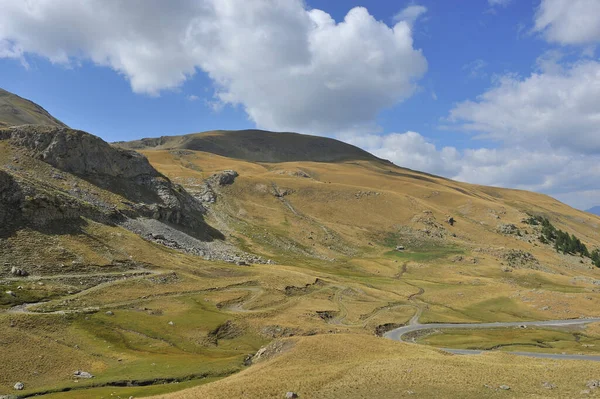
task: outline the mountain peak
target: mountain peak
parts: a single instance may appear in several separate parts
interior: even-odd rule
[[[42,107],[31,101],[23,98],[17,95],[0,88],[0,127],[4,127],[31,124],[38,125],[49,125],[61,127],[67,127],[67,125],[54,117]]]
[[[135,141],[114,143],[121,147],[135,150],[154,149],[182,149],[208,152],[227,157],[253,162],[266,162],[270,163],[306,161],[319,162],[335,162],[351,160],[381,160],[370,153],[352,145],[331,138],[287,132],[275,132],[252,129],[247,130],[231,131],[220,130],[177,136],[164,136],[157,138],[146,138]]]

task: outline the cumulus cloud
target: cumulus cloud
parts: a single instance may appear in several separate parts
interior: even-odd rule
[[[519,145],[530,148],[546,145],[554,149],[567,149],[577,153],[600,154],[600,148],[600,62],[589,60],[565,66],[556,64],[552,67],[545,63],[542,71],[525,78],[509,74],[498,78],[496,84],[473,101],[465,101],[458,104],[450,111],[449,120],[461,128],[478,133],[508,145]]]
[[[535,15],[534,26],[533,30],[542,34],[547,41],[565,45],[579,45],[592,44],[600,42],[600,1],[596,0],[542,0],[540,5]]]
[[[349,143],[362,148],[381,158],[390,160],[398,165],[412,169],[446,176],[457,174],[460,170],[459,160],[460,155],[456,149],[452,147],[447,147],[440,150],[436,149],[435,145],[427,141],[428,140],[418,133],[410,131],[405,133],[393,133],[382,135],[356,135],[348,134],[339,136],[339,138]]]
[[[210,76],[216,88],[216,100],[223,104],[240,105],[260,128],[322,133],[351,129],[360,130],[373,129],[376,115],[383,109],[390,107],[410,96],[416,89],[416,82],[427,70],[426,58],[413,46],[412,23],[426,10],[417,6],[408,7],[404,17],[391,27],[377,20],[364,7],[353,8],[339,24],[329,14],[317,9],[307,10],[302,0],[179,0],[166,2],[161,0],[49,0],[27,1],[0,0],[0,56],[9,57],[37,54],[59,64],[68,64],[84,59],[112,68],[128,79],[134,92],[157,95],[163,90],[177,88],[200,69]]]

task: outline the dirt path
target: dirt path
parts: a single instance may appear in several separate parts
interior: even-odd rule
[[[33,281],[66,278],[104,277],[122,277],[118,279],[101,283],[89,288],[63,298],[61,299],[74,299],[88,294],[97,290],[102,289],[126,279],[143,278],[152,275],[165,274],[160,272],[151,270],[139,269],[138,270],[119,272],[96,273],[90,274],[68,274],[49,276],[28,277],[28,279]],[[42,302],[28,303],[15,306],[4,311],[5,313],[20,314],[58,314],[81,313],[100,310],[98,307],[92,307],[79,309],[61,310],[46,312],[37,312],[30,309],[47,303],[50,301],[40,301]]]

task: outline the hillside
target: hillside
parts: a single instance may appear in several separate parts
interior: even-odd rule
[[[42,107],[32,102],[0,88],[0,127],[14,126],[28,124],[37,124],[65,127],[67,126],[51,115]]]
[[[158,138],[148,138],[130,142],[120,142],[115,144],[122,147],[135,150],[160,149],[174,149],[200,151],[216,154],[221,156],[255,162],[268,162],[272,163],[302,161],[327,162],[334,162],[352,160],[377,160],[374,156],[354,146],[329,138],[291,133],[280,133],[257,130],[243,130],[239,131],[215,131],[179,136],[165,136]]]
[[[590,252],[600,247],[600,217],[579,211],[543,194],[460,183],[396,166],[341,142],[302,135],[261,132],[215,132],[110,145],[91,134],[62,127],[25,126],[0,129],[0,332],[3,354],[0,393],[49,398],[147,397],[188,398],[284,397],[289,390],[304,398],[389,397],[576,397],[600,372],[600,361],[559,359],[563,354],[600,355],[600,322],[570,326],[526,327],[528,321],[597,317],[600,306],[600,271],[589,256],[572,251],[556,251],[552,239],[545,239],[549,228],[576,236]],[[411,344],[382,337],[390,329],[418,323],[470,323],[474,328],[429,331],[409,337]],[[482,330],[476,325],[483,322],[520,322],[523,327]],[[512,350],[558,355],[558,359],[543,359],[509,354]],[[484,350],[481,355],[455,355],[437,348]],[[13,388],[18,381],[25,385],[21,392]]]

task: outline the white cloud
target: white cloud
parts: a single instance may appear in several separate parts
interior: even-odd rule
[[[460,166],[458,162],[460,156],[458,152],[455,148],[449,147],[444,148],[438,151],[435,146],[418,133],[409,131],[405,133],[394,133],[383,135],[357,135],[347,134],[338,136],[340,139],[349,143],[360,147],[368,151],[381,158],[390,160],[398,165],[412,169],[448,176],[456,174],[460,171]]]
[[[600,1],[596,0],[542,0],[535,17],[533,30],[542,34],[547,41],[558,43],[564,45],[582,45],[600,42]]]
[[[193,102],[199,100],[199,97],[196,95],[189,95],[185,98],[187,98],[187,100]]]
[[[421,16],[427,12],[427,8],[423,6],[419,5],[410,5],[395,15],[394,19],[397,21],[405,21],[411,24],[411,25],[415,23]]]
[[[544,192],[552,195],[582,209],[586,209],[594,205],[600,204],[600,155],[575,155],[567,150],[557,150],[545,145],[532,149],[520,147],[482,148],[459,150],[454,147],[438,148],[419,133],[411,132],[382,135],[340,135],[339,139],[360,147],[382,158],[387,159],[400,166],[443,176],[457,180],[477,184],[516,188]],[[587,193],[579,198],[575,193]]]
[[[416,88],[416,82],[427,70],[426,58],[413,47],[412,24],[426,9],[408,7],[404,18],[391,27],[377,20],[361,7],[350,10],[342,22],[337,23],[326,13],[317,9],[307,10],[302,0],[179,0],[175,1],[149,0],[48,0],[26,1],[0,0],[0,51],[5,57],[31,53],[46,57],[56,63],[69,65],[83,59],[112,68],[127,78],[134,92],[158,95],[162,90],[178,88],[199,69],[205,71],[212,79],[216,88],[216,99],[223,104],[240,105],[260,128],[320,133],[351,129],[362,130],[373,129],[377,113],[412,95]]]
[[[497,6],[501,6],[505,7],[506,6],[513,1],[511,0],[488,0],[488,4],[492,7]]]
[[[542,64],[542,71],[523,78],[513,75],[506,75],[498,78],[496,85],[481,95],[474,101],[465,101],[458,104],[451,110],[449,120],[464,129],[480,133],[486,138],[490,138],[511,146],[519,145],[529,148],[536,148],[542,145],[547,145],[553,149],[566,149],[578,153],[591,153],[600,154],[600,79],[600,62],[588,60],[571,65],[563,66],[546,62]]]
[[[477,59],[464,65],[462,69],[468,72],[468,76],[474,79],[487,77],[487,73],[485,71],[485,67],[487,66],[487,62],[481,59]]]

